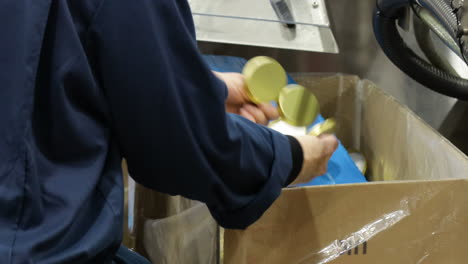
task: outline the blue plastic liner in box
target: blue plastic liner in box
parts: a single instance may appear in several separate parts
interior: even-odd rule
[[[300,186],[325,185],[336,184],[362,183],[367,181],[364,176],[357,167],[342,144],[340,143],[338,148],[331,158],[328,166],[328,170],[326,174],[315,178],[308,183],[299,185]],[[212,70],[220,72],[242,72],[242,70],[247,61],[246,59],[237,57],[223,56],[205,55],[204,58]],[[324,121],[323,117],[320,114],[313,124],[309,128],[316,124]],[[289,84],[294,84],[296,83],[288,74],[288,80]]]

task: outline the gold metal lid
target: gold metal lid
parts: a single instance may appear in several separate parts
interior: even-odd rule
[[[294,85],[289,85],[283,88],[279,96],[278,105],[279,111],[282,119],[288,123],[295,126],[307,126],[313,123],[317,117],[319,113],[319,103],[314,94],[307,90],[307,89],[300,85],[292,84]]]
[[[315,136],[319,136],[325,134],[331,134],[335,133],[337,125],[336,120],[332,118],[330,118],[321,123],[314,126],[309,133],[309,135]]]
[[[287,85],[287,76],[285,71],[281,65],[275,60],[269,57],[259,56],[249,60],[244,67],[243,71],[246,81],[248,94],[251,100],[255,103],[264,103],[273,101],[277,101],[282,88]]]

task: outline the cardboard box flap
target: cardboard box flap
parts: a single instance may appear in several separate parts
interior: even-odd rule
[[[407,107],[403,105],[380,89],[373,83],[367,80],[361,80],[355,76],[338,74],[330,76],[322,76],[310,73],[293,74],[295,80],[309,89],[316,95],[321,105],[321,113],[326,117],[334,117],[339,124],[338,137],[346,147],[360,150],[368,160],[368,179],[373,181],[394,180],[421,180],[455,178],[463,178],[468,179],[468,157],[459,150],[415,114]]]
[[[396,182],[314,187],[286,190],[260,220],[245,231],[229,230],[225,233],[225,264],[266,263],[270,264],[335,263],[464,263],[468,246],[465,242],[468,232],[468,180],[441,180],[433,181]]]
[[[357,185],[325,186],[286,190],[258,222],[245,231],[226,231],[225,236],[225,264],[269,263],[308,264],[341,263],[371,264],[418,263],[466,263],[468,245],[465,241],[468,234],[468,180],[468,158],[460,151],[407,108],[375,86],[372,82],[347,75],[320,76],[315,74],[294,74],[294,79],[315,93],[321,105],[322,116],[336,118],[339,125],[337,135],[346,147],[359,150],[366,156],[368,163],[368,179],[375,181],[389,181]],[[443,180],[463,177],[463,180]]]

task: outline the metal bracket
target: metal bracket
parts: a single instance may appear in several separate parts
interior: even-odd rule
[[[331,29],[326,6],[324,0],[273,0],[267,1],[235,0],[189,0],[194,20],[198,40],[202,41],[256,46],[330,53],[338,53],[339,49]]]

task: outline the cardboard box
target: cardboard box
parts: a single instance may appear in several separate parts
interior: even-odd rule
[[[280,197],[259,221],[244,231],[226,229],[224,240],[224,264],[277,264],[308,264],[341,263],[378,264],[395,263],[404,264],[429,263],[434,264],[468,263],[468,180],[468,158],[407,108],[379,89],[372,83],[354,76],[334,76],[322,77],[309,74],[294,75],[295,80],[313,90],[322,106],[321,113],[327,117],[335,117],[340,125],[337,135],[346,147],[360,150],[368,160],[367,176],[372,183],[352,185],[322,186],[291,189],[285,189]]]

